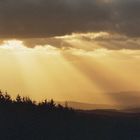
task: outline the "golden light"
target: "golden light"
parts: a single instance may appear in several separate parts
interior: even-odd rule
[[[104,33],[97,34],[87,34],[67,36],[56,38],[62,40],[70,44],[70,47],[63,49],[56,45],[54,46],[48,44],[42,45],[37,45],[32,48],[25,46],[23,41],[17,40],[5,40],[0,46],[0,62],[1,66],[0,73],[0,88],[12,92],[14,96],[18,94],[29,96],[34,99],[39,100],[46,98],[53,98],[58,101],[61,100],[66,101],[75,101],[92,103],[99,104],[107,104],[116,105],[118,104],[114,96],[111,96],[107,93],[114,92],[140,90],[140,86],[139,82],[140,76],[139,72],[140,70],[140,66],[138,65],[140,62],[139,54],[140,56],[140,51],[132,50],[113,50],[105,48],[96,41],[96,38],[104,37],[109,35]],[[90,39],[95,39],[94,42],[82,39],[90,36]]]
[[[7,49],[20,49],[25,47],[23,41],[19,40],[7,40],[2,42],[4,43],[0,45],[0,48]]]

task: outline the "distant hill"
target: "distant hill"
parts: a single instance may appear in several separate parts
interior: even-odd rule
[[[87,110],[102,109],[113,109],[116,107],[114,106],[113,106],[105,104],[96,104],[84,103],[80,102],[68,101],[67,103],[68,107],[71,107],[75,109],[82,110]],[[65,106],[65,102],[57,102],[59,103],[64,106]]]
[[[113,100],[117,103],[119,104],[117,106],[113,105],[105,104],[95,104],[93,103],[94,104],[80,102],[70,101],[67,102],[68,106],[71,107],[75,109],[86,110],[103,109],[112,109],[121,108],[123,110],[135,112],[140,112],[140,91],[121,91],[123,92],[108,93],[109,96],[112,97]],[[61,105],[65,105],[65,102],[57,102],[60,103]]]
[[[113,109],[102,109],[105,108],[112,108],[107,105],[102,105],[90,104],[75,102],[70,102],[66,103],[65,107],[57,103],[52,100],[46,100],[38,103],[32,100],[28,97],[21,97],[19,94],[14,101],[9,94],[0,92],[0,140],[140,140],[140,113],[131,113],[123,112]],[[96,108],[96,110],[74,110],[66,106],[73,106],[76,108],[88,109],[92,108]],[[103,108],[98,110],[97,107]],[[63,105],[65,104],[63,101]]]

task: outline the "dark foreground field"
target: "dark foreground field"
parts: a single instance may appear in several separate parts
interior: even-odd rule
[[[60,105],[55,105],[54,100],[49,101],[45,101],[37,104],[28,98],[21,98],[19,95],[15,100],[11,100],[10,95],[0,93],[0,140],[140,140],[140,114],[122,113],[112,110],[108,111],[104,110],[88,112],[80,111],[75,111],[67,107],[63,107]]]

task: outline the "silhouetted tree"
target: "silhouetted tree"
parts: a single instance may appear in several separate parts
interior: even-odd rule
[[[11,101],[11,97],[6,91],[4,97],[6,102],[11,102],[12,100]]]
[[[3,103],[5,100],[5,98],[1,90],[0,91],[0,103]]]
[[[20,95],[18,94],[16,98],[16,102],[18,103],[22,103],[22,99]]]
[[[51,99],[48,103],[48,107],[51,109],[55,108],[56,106],[56,105],[53,99]]]
[[[15,100],[10,97],[7,92],[0,91],[0,140],[58,140],[114,140],[140,140],[140,119],[139,114],[133,114],[135,115],[123,113],[114,112],[119,114],[113,116],[112,112],[107,116],[106,114],[100,115],[96,112],[92,114],[92,112],[84,111],[85,112],[79,111],[74,111],[73,109],[69,108],[67,103],[67,101],[63,107],[61,104],[56,105],[56,103],[52,100],[44,100],[43,102],[37,103],[32,100],[28,97],[22,97],[18,94]]]

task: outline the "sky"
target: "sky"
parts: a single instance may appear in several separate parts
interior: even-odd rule
[[[140,106],[140,64],[140,20],[139,16],[140,10],[140,0],[56,0],[7,0],[0,0],[0,80],[0,89],[6,90],[14,97],[18,94],[25,96],[29,96],[34,99],[39,101],[45,98],[53,98],[58,101],[74,101],[101,104],[115,105],[116,107],[133,106]]]

